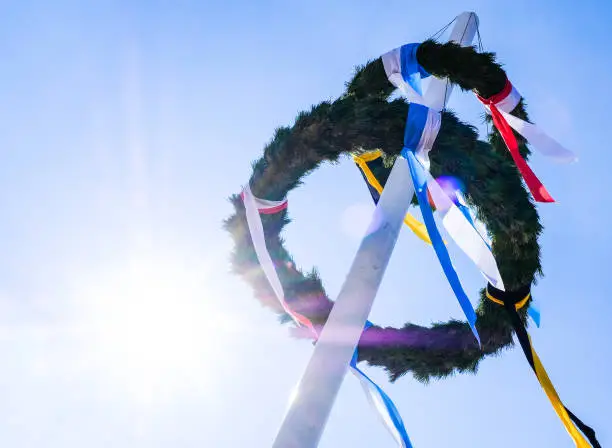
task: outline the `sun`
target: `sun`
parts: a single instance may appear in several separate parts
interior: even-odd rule
[[[177,257],[140,256],[133,257],[98,276],[89,286],[80,299],[86,305],[87,313],[86,321],[92,338],[89,355],[100,372],[116,386],[124,388],[133,398],[146,402],[164,400],[182,391],[195,387],[205,387],[209,367],[221,353],[224,343],[232,335],[233,320],[215,308],[213,283],[205,270]]]

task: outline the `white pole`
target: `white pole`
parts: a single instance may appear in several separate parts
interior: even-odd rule
[[[406,213],[414,194],[407,161],[400,156],[396,161],[376,208],[367,236],[363,239],[346,279],[317,343],[298,388],[296,397],[286,415],[274,443],[273,448],[315,448],[319,442],[332,407],[353,355],[394,247]]]
[[[407,210],[414,193],[407,162],[400,156],[396,161],[376,208],[372,222],[361,244],[345,281],[318,341],[298,387],[295,398],[289,409],[273,444],[273,448],[316,448],[357,345],[392,253]],[[474,13],[462,13],[457,19],[450,38],[462,43],[468,39],[471,44],[479,21]],[[441,103],[440,110],[445,103],[451,86],[447,89],[445,81],[433,78],[426,95]]]
[[[463,46],[470,46],[478,29],[479,21],[478,16],[473,12],[464,12],[456,18],[449,40],[457,43]],[[430,82],[424,97],[430,107],[437,110],[441,110],[445,107],[448,100],[453,89],[453,84],[447,79],[442,79],[433,77]]]

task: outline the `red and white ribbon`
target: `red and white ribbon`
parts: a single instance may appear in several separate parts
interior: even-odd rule
[[[510,114],[519,103],[521,98],[520,94],[508,79],[501,92],[489,98],[484,98],[478,95],[477,96],[491,114],[494,124],[499,131],[510,152],[513,159],[535,200],[539,202],[554,202],[554,200],[520,154],[517,141],[512,129],[520,134],[542,154],[556,161],[564,163],[576,161],[576,156],[571,152],[536,126]]]
[[[491,102],[495,104],[499,110],[508,113],[512,112],[516,107],[519,103],[521,99],[521,95],[518,91],[509,80],[506,80],[506,83],[503,89],[497,94],[487,99],[483,99],[480,95],[479,98],[482,102]]]
[[[269,252],[266,245],[265,236],[260,214],[273,214],[279,212],[287,207],[287,200],[279,201],[272,201],[256,198],[252,193],[248,184],[244,188],[241,194],[244,203],[246,218],[251,237],[256,254],[261,267],[269,282],[279,302],[283,309],[295,322],[308,328],[316,335],[317,333],[309,319],[302,315],[293,311],[285,300],[284,291]]]
[[[262,214],[274,214],[279,212],[287,208],[288,202],[286,199],[281,201],[272,201],[258,198],[254,197],[250,191],[250,187],[248,185],[245,189],[249,189],[248,193],[255,202],[258,211]],[[241,198],[245,201],[245,193],[244,190],[241,194]]]

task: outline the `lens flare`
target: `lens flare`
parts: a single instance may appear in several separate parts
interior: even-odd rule
[[[436,180],[442,189],[446,194],[453,202],[457,203],[457,199],[456,192],[458,191],[463,192],[465,187],[464,183],[459,179],[453,176],[439,176]]]

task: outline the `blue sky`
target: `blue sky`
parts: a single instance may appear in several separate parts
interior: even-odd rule
[[[609,166],[607,107],[612,56],[608,48],[612,7],[599,1],[515,1],[510,5],[492,1],[438,1],[434,8],[401,1],[263,1],[259,2],[79,1],[55,0],[0,3],[0,53],[5,61],[0,76],[0,247],[0,443],[8,447],[268,447],[281,421],[290,395],[313,349],[308,342],[291,340],[272,314],[260,307],[242,280],[228,273],[229,240],[220,223],[232,210],[225,199],[247,181],[251,165],[277,126],[289,124],[300,110],[341,93],[355,66],[401,44],[425,39],[464,9],[479,13],[484,47],[497,52],[512,80],[527,99],[532,119],[579,154],[579,164],[556,166],[534,155],[531,164],[559,203],[540,207],[545,232],[542,238],[545,276],[534,290],[542,308],[543,327],[531,332],[537,349],[565,404],[597,431],[604,447],[611,439],[610,306]],[[518,349],[483,362],[477,375],[465,375],[423,385],[406,376],[391,386],[380,369],[366,369],[397,402],[415,447],[573,446]],[[351,161],[317,171],[290,198],[291,225],[286,230],[287,245],[303,268],[317,266],[332,297],[338,292],[356,249],[369,205],[369,194]],[[404,230],[370,318],[380,325],[423,324],[462,316],[431,250]],[[395,446],[370,409],[354,378],[345,380],[320,447]],[[467,121],[480,124],[482,108],[469,94],[457,94],[449,104]],[[473,298],[482,284],[481,275],[458,255],[457,266]]]

